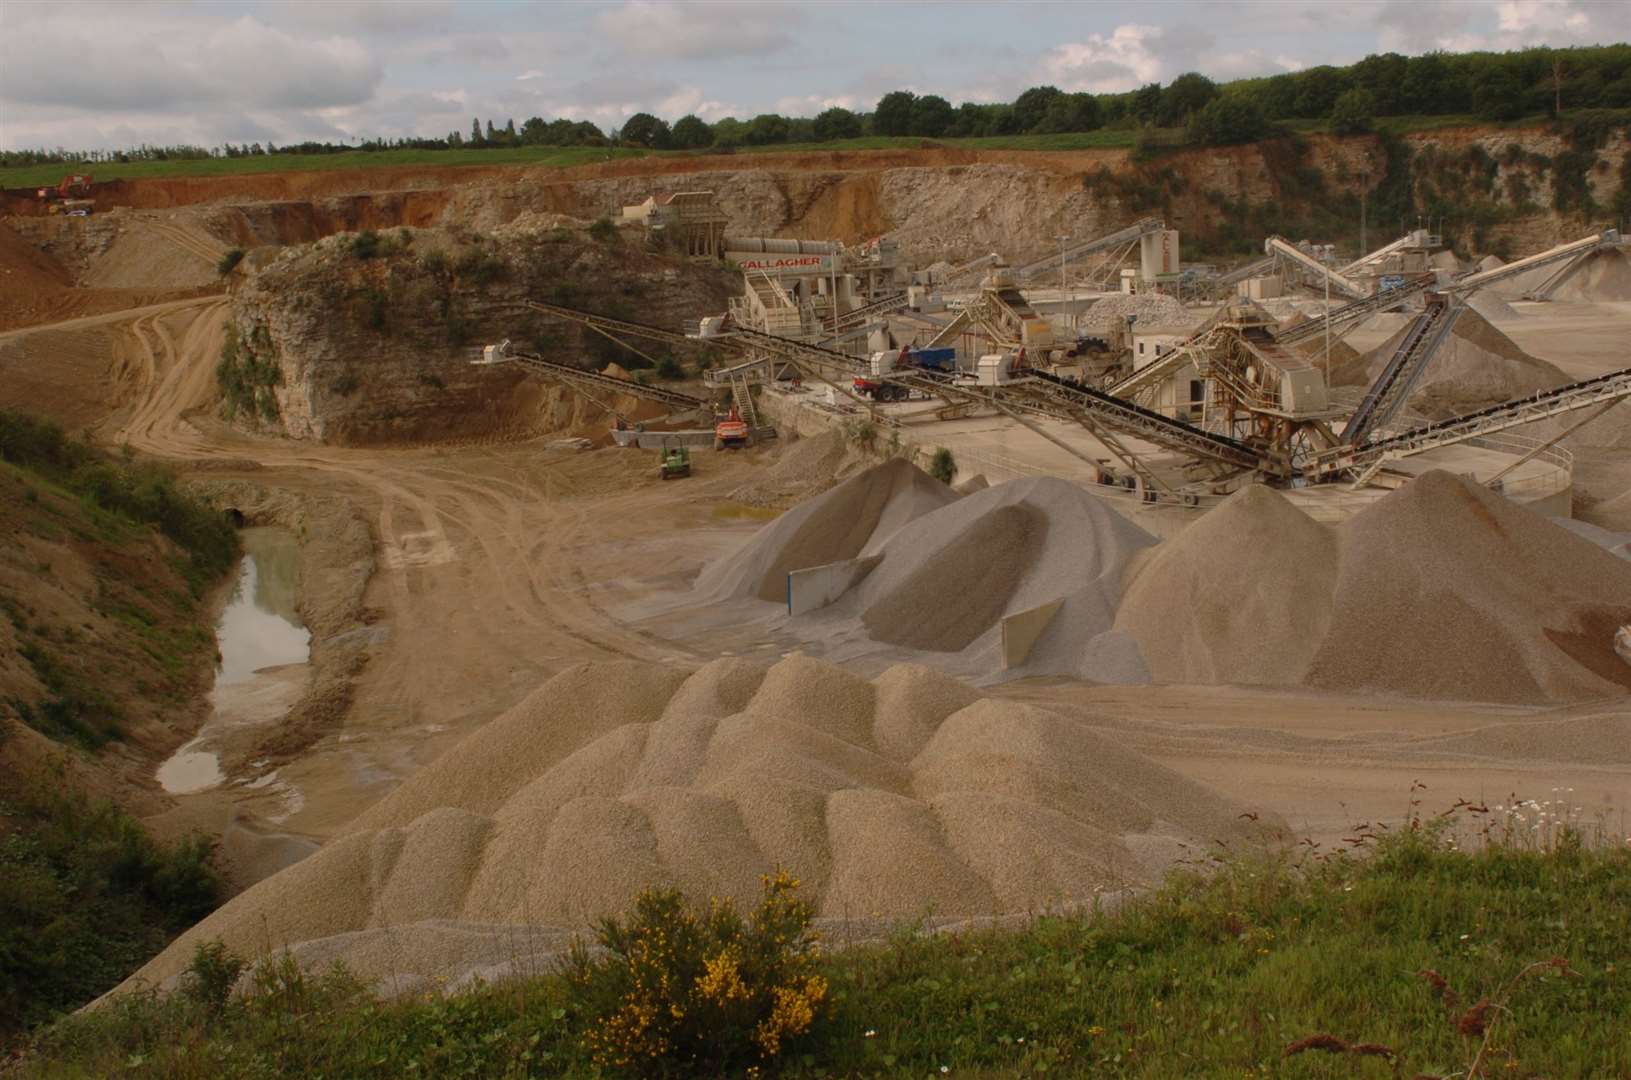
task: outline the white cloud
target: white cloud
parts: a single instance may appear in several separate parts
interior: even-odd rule
[[[816,94],[800,96],[779,97],[770,110],[789,117],[812,117],[830,108],[841,108],[853,111],[863,111],[871,108],[875,102],[863,102],[854,95],[827,96]]]
[[[1109,35],[1090,34],[1085,41],[1058,45],[1044,57],[1043,68],[1051,81],[1067,91],[1116,92],[1130,90],[1161,78],[1165,67],[1156,47],[1165,33],[1159,26],[1125,24],[1115,28]]]
[[[0,43],[0,96],[20,104],[69,106],[99,112],[135,112],[189,109],[215,111],[229,105],[247,109],[312,108],[367,102],[383,77],[383,69],[359,41],[342,37],[302,39],[245,15],[231,22],[196,25],[145,21],[114,34],[89,34],[75,18],[44,18],[25,36],[8,32]]]
[[[682,4],[667,0],[629,0],[618,7],[601,14],[595,21],[601,32],[631,54],[650,57],[696,59],[763,55],[784,50],[795,42],[792,32],[803,19],[801,11],[791,5],[731,3],[720,0],[697,0]]]

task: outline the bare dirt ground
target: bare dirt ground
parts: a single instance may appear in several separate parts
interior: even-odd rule
[[[664,485],[649,454],[611,449],[578,453],[546,451],[543,440],[421,448],[353,449],[249,437],[215,420],[214,370],[228,313],[225,299],[206,296],[0,334],[0,405],[27,407],[208,477],[348,503],[372,529],[376,568],[363,596],[372,642],[369,660],[355,676],[344,720],[290,760],[264,763],[279,770],[279,791],[233,785],[196,797],[194,819],[218,829],[322,841],[474,727],[498,715],[551,675],[584,660],[630,658],[693,665],[726,653],[773,659],[792,646],[768,634],[685,616],[637,620],[625,613],[688,584],[702,565],[745,539],[762,520],[729,500],[729,493],[752,480],[774,448],[739,454],[698,453],[693,479]],[[1460,799],[1504,801],[1508,794],[1545,799],[1556,789],[1581,808],[1580,816],[1625,834],[1631,795],[1631,746],[1625,745],[1626,700],[1566,712],[1229,688],[1117,687],[1050,681],[1010,684],[996,692],[1084,711],[1124,731],[1128,744],[1244,803],[1273,812],[1324,845],[1338,845],[1359,822],[1400,819],[1419,780],[1430,810]],[[1543,344],[1554,329],[1538,317],[1518,342],[1571,371],[1613,366],[1616,338],[1593,336],[1571,364]],[[1589,750],[1549,736],[1555,725],[1600,713],[1619,725],[1616,745]]]

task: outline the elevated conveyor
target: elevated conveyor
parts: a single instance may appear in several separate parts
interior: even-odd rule
[[[1332,309],[1328,317],[1323,315],[1276,333],[1276,339],[1283,343],[1295,343],[1311,339],[1324,334],[1328,324],[1333,335],[1345,332],[1372,314],[1396,307],[1434,286],[1436,277],[1433,273],[1427,273],[1407,279],[1404,283],[1362,299]]]
[[[1003,396],[1016,405],[1029,400],[1032,409],[1074,420],[1080,413],[1118,432],[1185,455],[1215,461],[1240,469],[1259,469],[1270,464],[1253,448],[1228,436],[1204,430],[1069,379],[1042,372],[1033,372],[1028,380],[998,388],[1006,392]]]
[[[1014,281],[1024,282],[1032,277],[1043,274],[1050,269],[1057,270],[1062,262],[1067,264],[1096,253],[1130,245],[1148,234],[1165,229],[1165,223],[1159,218],[1142,219],[1127,227],[1094,239],[1066,247],[1062,252],[1043,257],[1011,270]]]
[[[1599,233],[1564,244],[1487,271],[1475,273],[1458,279],[1445,290],[1463,294],[1544,266],[1582,257],[1598,250],[1619,244],[1619,233],[1612,228]]]
[[[1302,473],[1313,479],[1328,478],[1348,471],[1367,476],[1388,460],[1404,458],[1573,411],[1631,399],[1631,367],[1431,424],[1360,446],[1346,444],[1318,453]]]
[[[703,408],[707,403],[688,394],[662,387],[645,385],[545,359],[537,355],[512,349],[507,341],[497,346],[489,346],[479,364],[491,365],[514,362],[562,381],[592,390],[632,396],[660,403],[676,411],[684,411]]]
[[[1272,256],[1278,256],[1296,264],[1316,277],[1328,281],[1334,290],[1350,298],[1359,299],[1367,297],[1368,289],[1325,265],[1283,237],[1274,236],[1265,240],[1265,253]]]
[[[1429,305],[1426,311],[1415,319],[1386,365],[1343,430],[1342,436],[1345,442],[1360,446],[1375,432],[1385,429],[1403,407],[1432,358],[1450,335],[1457,320],[1465,309],[1459,303],[1440,301]]]

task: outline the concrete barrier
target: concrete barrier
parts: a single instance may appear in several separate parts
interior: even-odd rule
[[[1034,645],[1053,620],[1063,603],[1063,599],[1058,599],[1028,610],[1003,618],[1000,624],[1003,664],[1006,670],[1024,665]]]
[[[847,560],[791,572],[788,575],[787,597],[789,616],[795,616],[830,604],[870,573],[882,559],[881,554],[864,558]]]

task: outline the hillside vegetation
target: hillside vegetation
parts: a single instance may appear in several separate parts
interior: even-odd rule
[[[0,1042],[108,990],[214,907],[221,891],[206,841],[157,844],[117,802],[143,803],[142,787],[159,755],[174,748],[194,726],[216,652],[205,595],[237,558],[237,535],[219,515],[181,492],[168,472],[153,464],[103,454],[53,426],[0,410],[0,653]]]
[[[1367,856],[1229,857],[1205,872],[1179,870],[1158,892],[1113,910],[1039,919],[1024,928],[919,936],[906,927],[890,942],[831,953],[804,967],[800,913],[772,887],[747,926],[713,909],[686,915],[658,894],[646,894],[633,918],[603,925],[606,961],[577,960],[565,973],[450,995],[381,1000],[342,971],[308,974],[276,959],[261,967],[252,997],[227,1001],[216,972],[224,958],[205,949],[184,994],[134,997],[42,1033],[23,1072],[36,1076],[87,1076],[138,1067],[162,1076],[553,1076],[557,1075],[1030,1076],[1053,1074],[1134,1077],[1622,1076],[1631,1070],[1631,1035],[1618,1019],[1631,1012],[1619,919],[1631,899],[1631,857],[1623,843],[1592,845],[1571,829],[1548,830],[1536,845],[1521,814],[1486,832],[1490,845],[1468,854],[1420,819]],[[682,1001],[733,1019],[688,1031]],[[773,990],[758,1024],[742,1012],[768,986]]]

